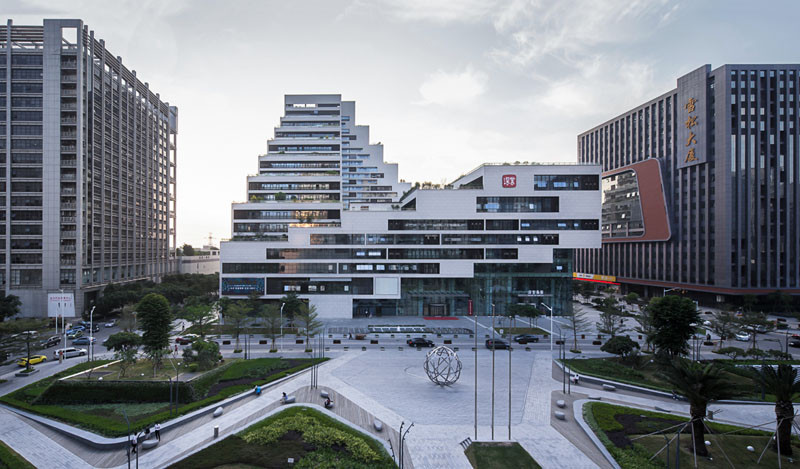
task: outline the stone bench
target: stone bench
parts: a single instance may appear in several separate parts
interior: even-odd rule
[[[213,417],[218,417],[222,415],[224,411],[223,407],[220,406],[215,409],[213,413]]]
[[[143,441],[141,444],[142,449],[146,450],[147,449],[151,449],[157,446],[159,442],[159,440],[154,438]]]
[[[608,384],[602,384],[603,390],[610,391],[616,391],[616,387],[614,385]]]
[[[554,414],[556,418],[557,419],[561,420],[565,420],[566,418],[565,413],[562,411],[555,411]]]
[[[556,403],[557,407],[561,408],[565,408],[566,404],[564,400],[557,400]]]
[[[383,426],[382,422],[376,419],[376,420],[373,421],[373,425],[376,431],[381,432],[383,428]]]
[[[321,391],[320,394],[321,397],[324,398],[329,398],[329,393],[326,391]]]
[[[286,404],[295,403],[296,401],[296,397],[294,396],[287,396],[285,400],[283,400],[283,403]]]

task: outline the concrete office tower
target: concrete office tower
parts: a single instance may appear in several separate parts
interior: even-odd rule
[[[80,312],[108,284],[143,279],[154,279],[175,270],[170,251],[175,244],[175,183],[177,108],[168,105],[106,48],[80,20],[44,20],[43,26],[16,26],[10,21],[0,29],[0,159],[6,176],[0,183],[0,205],[3,222],[0,226],[0,280],[6,293],[21,297],[24,315],[39,316],[47,314],[47,292],[75,292],[76,311]]]
[[[268,153],[259,157],[259,175],[248,177],[248,202],[232,204],[233,239],[221,243],[221,295],[242,299],[255,292],[267,301],[277,302],[291,291],[315,306],[322,317],[340,317],[396,315],[452,315],[491,314],[493,302],[499,315],[514,303],[546,304],[558,314],[571,306],[572,248],[600,246],[599,215],[600,204],[599,165],[483,165],[443,188],[421,189],[397,181],[397,166],[383,163],[382,146],[369,144],[368,126],[355,126],[355,103],[341,100],[339,95],[286,95],[285,114],[268,145]]]
[[[678,79],[676,88],[578,136],[578,161],[603,164],[603,249],[578,251],[575,269],[583,273],[608,275],[625,286],[658,296],[668,289],[682,289],[706,303],[724,302],[732,296],[769,293],[778,290],[792,294],[800,294],[800,202],[799,111],[800,65],[724,65],[713,70],[708,64]]]

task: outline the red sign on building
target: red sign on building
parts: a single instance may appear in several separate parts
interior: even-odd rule
[[[502,178],[502,187],[505,188],[515,188],[516,186],[516,175],[512,175],[510,174],[508,175],[503,175]]]

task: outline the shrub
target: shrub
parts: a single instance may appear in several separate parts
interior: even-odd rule
[[[37,405],[99,404],[110,403],[154,403],[170,401],[170,383],[163,381],[112,381],[67,380],[63,381],[57,381],[48,387],[32,404]],[[178,382],[180,403],[188,403],[197,399],[191,384],[184,382]]]
[[[743,349],[736,347],[725,347],[720,349],[716,353],[722,354],[727,356],[734,360],[735,360],[739,357],[747,356],[747,352]]]
[[[626,336],[615,336],[610,339],[601,347],[601,351],[621,356],[623,359],[629,355],[633,350],[638,348],[639,344]]]

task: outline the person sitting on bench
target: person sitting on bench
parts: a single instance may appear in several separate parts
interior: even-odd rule
[[[325,401],[324,406],[326,409],[330,409],[332,406],[332,402],[330,399],[330,397],[327,397]]]
[[[570,376],[570,379],[573,384],[578,384],[580,379],[578,374],[575,374]]]

